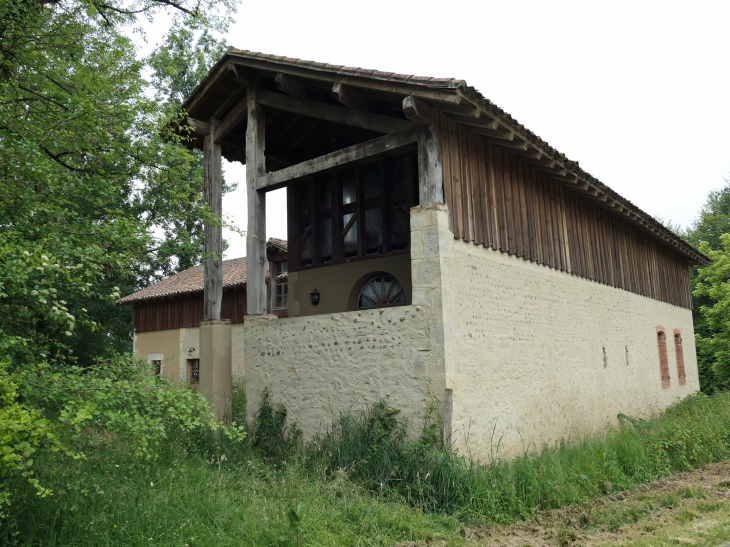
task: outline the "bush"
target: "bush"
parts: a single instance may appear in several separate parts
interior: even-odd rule
[[[45,363],[11,372],[7,365],[0,365],[0,450],[4,456],[0,463],[0,475],[4,483],[8,474],[21,473],[36,487],[38,494],[44,497],[51,493],[33,474],[34,457],[39,452],[58,452],[80,460],[88,450],[103,450],[114,438],[124,444],[126,453],[138,458],[155,459],[163,441],[174,434],[192,435],[217,430],[235,443],[246,437],[243,427],[233,423],[230,427],[214,422],[207,401],[201,394],[162,376],[155,376],[147,363],[125,355],[85,369],[76,367],[54,368]],[[0,507],[10,503],[9,491],[0,488]]]

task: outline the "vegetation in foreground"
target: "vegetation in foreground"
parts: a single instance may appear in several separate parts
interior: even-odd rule
[[[302,449],[293,430],[284,430],[285,409],[272,407],[265,397],[249,437],[244,441],[203,433],[177,434],[171,429],[164,441],[159,441],[157,458],[134,455],[122,436],[98,431],[89,438],[85,460],[67,460],[48,453],[36,464],[37,476],[54,494],[41,499],[19,473],[9,475],[12,506],[0,529],[0,541],[10,545],[380,545],[406,541],[463,541],[465,530],[525,520],[552,508],[575,505],[675,473],[730,458],[730,393],[697,394],[649,420],[626,419],[622,427],[513,460],[478,464],[444,449],[427,426],[418,442],[407,441],[397,411],[380,404],[361,414],[339,416],[330,432],[315,444]],[[233,413],[239,417],[245,410],[240,396]]]

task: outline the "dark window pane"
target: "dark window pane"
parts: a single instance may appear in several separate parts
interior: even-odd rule
[[[355,219],[344,237],[344,249],[345,256],[351,256],[357,253],[357,220]],[[343,215],[343,230],[347,227],[354,214],[355,213],[351,213]]]
[[[319,255],[324,261],[331,260],[332,256],[332,240],[331,219],[320,220],[318,224],[318,235],[319,243],[318,247]]]
[[[364,192],[366,200],[367,199],[381,196],[380,165],[379,161],[362,166],[362,174],[365,188]]]
[[[318,191],[318,207],[320,212],[331,208],[331,194],[329,176],[325,176],[319,180]]]
[[[297,197],[298,201],[297,205],[300,213],[300,218],[309,216],[311,212],[312,181],[305,181],[299,183],[299,191]]]
[[[392,204],[390,211],[391,233],[391,248],[399,249],[404,248],[407,244],[409,232],[409,223],[406,210],[407,207],[405,202]],[[398,208],[403,214],[398,213],[400,212],[395,209]]]
[[[355,203],[357,195],[356,190],[356,172],[353,168],[343,173],[343,204],[348,204]]]
[[[382,209],[378,207],[378,208],[367,209],[365,212],[365,243],[367,252],[377,252],[382,248],[383,240],[382,236],[383,232],[382,213]]]
[[[404,168],[405,164],[403,155],[388,158],[388,172],[389,192],[395,192],[405,190],[405,173]]]
[[[312,257],[312,242],[311,231],[306,236],[300,247],[301,259],[304,264],[311,263]]]

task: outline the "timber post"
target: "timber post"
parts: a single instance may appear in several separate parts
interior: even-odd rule
[[[265,277],[266,273],[266,213],[265,208],[266,192],[257,189],[257,182],[265,173],[265,158],[264,154],[265,132],[265,117],[258,100],[258,90],[252,85],[247,92],[246,167],[248,219],[248,227],[246,251],[247,261],[247,314],[252,315],[266,314],[267,310]]]
[[[222,188],[221,165],[221,145],[215,142],[220,121],[212,117],[208,123],[208,131],[203,140],[204,164],[204,200],[210,216],[204,222],[204,319],[200,326],[200,374],[199,387],[211,405],[215,420],[224,420],[230,418],[232,381],[231,332],[230,320],[221,318],[223,283],[222,258]]]

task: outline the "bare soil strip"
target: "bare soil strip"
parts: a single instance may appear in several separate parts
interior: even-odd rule
[[[630,546],[689,545],[730,547],[730,459],[690,472],[683,473],[630,490],[588,502],[543,513],[529,521],[501,527],[463,530],[464,539],[459,544],[489,547],[533,547],[600,546],[617,545]],[[426,543],[410,543],[402,545],[417,546]]]

